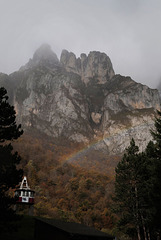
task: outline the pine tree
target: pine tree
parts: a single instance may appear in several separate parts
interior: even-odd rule
[[[153,131],[151,131],[154,141],[154,151],[148,155],[153,159],[154,169],[154,182],[153,197],[153,201],[155,209],[154,225],[159,238],[161,239],[161,111],[157,111],[158,115],[155,119],[154,126],[155,127]]]
[[[2,143],[6,141],[7,140],[11,140],[16,139],[22,135],[23,131],[22,129],[21,131],[21,125],[16,126],[16,113],[13,106],[12,106],[7,102],[8,98],[6,89],[2,87],[0,89],[0,143]]]
[[[17,184],[19,183],[22,178],[23,171],[20,168],[18,171],[17,166],[21,159],[17,152],[13,152],[13,148],[11,144],[11,141],[21,136],[23,132],[21,129],[21,125],[17,125],[15,119],[16,121],[16,114],[13,106],[12,106],[7,102],[8,98],[6,95],[7,91],[3,88],[0,88],[0,144],[0,199],[0,228],[3,228],[3,232],[6,226],[8,226],[6,223],[12,219],[14,217],[13,212],[11,206],[13,203],[14,198],[13,197],[9,195],[9,189],[14,189]]]
[[[153,212],[153,208],[151,200],[150,193],[152,187],[151,166],[151,159],[147,157],[146,153],[139,153],[139,148],[135,145],[135,141],[132,139],[129,146],[126,151],[122,159],[118,164],[116,168],[115,193],[115,199],[114,197],[115,205],[115,209],[120,219],[118,225],[120,229],[131,237],[136,235],[138,240],[143,239],[148,239],[148,236],[150,236],[150,229],[152,216]]]

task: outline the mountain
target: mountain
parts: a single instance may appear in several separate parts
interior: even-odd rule
[[[147,143],[151,138],[149,130],[153,125],[154,116],[156,109],[160,109],[160,97],[158,91],[136,82],[130,78],[115,74],[110,58],[104,53],[93,51],[87,55],[83,54],[77,59],[74,53],[63,50],[59,60],[48,44],[44,44],[37,49],[33,56],[26,65],[21,67],[18,71],[8,75],[0,73],[0,85],[7,88],[11,103],[14,105],[17,113],[17,121],[21,123],[26,132],[31,130],[35,130],[60,141],[64,141],[67,146],[69,142],[78,143],[88,147],[92,145],[95,150],[104,152],[113,155],[122,153],[129,144],[130,139],[133,137],[142,150],[144,149]]]
[[[37,50],[27,64],[23,66],[17,71],[9,75],[0,73],[0,86],[4,86],[7,89],[10,103],[15,106],[17,117],[16,121],[21,124],[24,131],[23,136],[13,143],[14,150],[17,150],[22,158],[20,167],[22,167],[32,189],[36,190],[36,196],[34,208],[34,214],[38,216],[42,216],[54,218],[60,218],[67,221],[77,222],[92,226],[99,229],[112,229],[114,225],[114,220],[110,212],[110,196],[113,192],[114,169],[121,156],[133,137],[140,150],[144,149],[151,138],[150,130],[153,126],[156,109],[160,109],[160,97],[158,91],[136,82],[130,78],[115,74],[110,58],[106,54],[95,51],[91,52],[87,55],[82,53],[78,59],[73,53],[63,50],[59,60],[49,45],[44,44]]]

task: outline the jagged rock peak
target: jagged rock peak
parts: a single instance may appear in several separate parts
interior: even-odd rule
[[[34,67],[40,65],[46,66],[51,68],[55,66],[55,65],[59,65],[59,61],[56,54],[52,51],[51,46],[48,44],[42,44],[35,52],[32,59],[30,59],[28,63],[24,66],[19,69],[22,70]]]
[[[68,52],[68,51],[64,49],[61,54],[60,61],[60,62],[65,68],[68,72],[73,72],[78,74],[81,75],[81,69],[80,58],[77,59],[74,53],[70,52]]]
[[[87,83],[89,82],[91,78],[95,78],[98,82],[99,84],[103,84],[105,83],[115,75],[111,61],[109,57],[104,53],[102,53],[98,51],[92,51],[87,55],[83,53],[79,58],[76,58],[75,54],[66,50],[63,50],[60,59],[60,63],[65,67],[66,71],[71,72],[73,72],[79,74],[84,82]]]
[[[59,62],[59,61],[56,54],[52,51],[51,46],[47,44],[42,44],[35,52],[33,56],[33,61],[35,62],[43,60],[48,60],[52,62]]]

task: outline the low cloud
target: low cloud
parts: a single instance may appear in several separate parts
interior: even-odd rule
[[[96,50],[106,53],[112,61],[115,72],[127,76],[131,76],[135,81],[140,82],[154,88],[157,86],[161,78],[160,62],[161,56],[161,49],[160,45],[161,39],[161,33],[159,29],[161,18],[161,2],[158,0],[153,1],[149,0],[98,0],[100,1],[92,0],[45,0],[16,0],[12,1],[8,0],[0,0],[0,30],[1,34],[0,55],[0,72],[9,73],[17,70],[31,58],[35,50],[43,43],[49,43],[54,51],[59,57],[63,48],[73,52],[78,56],[83,52],[87,54],[91,51]]]

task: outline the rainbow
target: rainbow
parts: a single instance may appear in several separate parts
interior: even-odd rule
[[[76,161],[76,159],[80,158],[87,153],[93,149],[100,149],[99,145],[105,145],[107,149],[110,145],[110,142],[113,138],[113,141],[115,141],[115,137],[119,137],[117,136],[120,135],[129,138],[129,144],[132,137],[129,133],[133,131],[133,129],[137,127],[137,128],[141,128],[147,126],[145,127],[151,128],[153,126],[153,122],[149,123],[148,122],[144,122],[144,123],[133,126],[128,127],[130,128],[119,129],[112,134],[113,135],[108,135],[100,137],[96,139],[86,146],[79,150],[74,152],[65,158],[62,162],[70,162]],[[149,141],[151,139],[148,139],[148,143]]]

